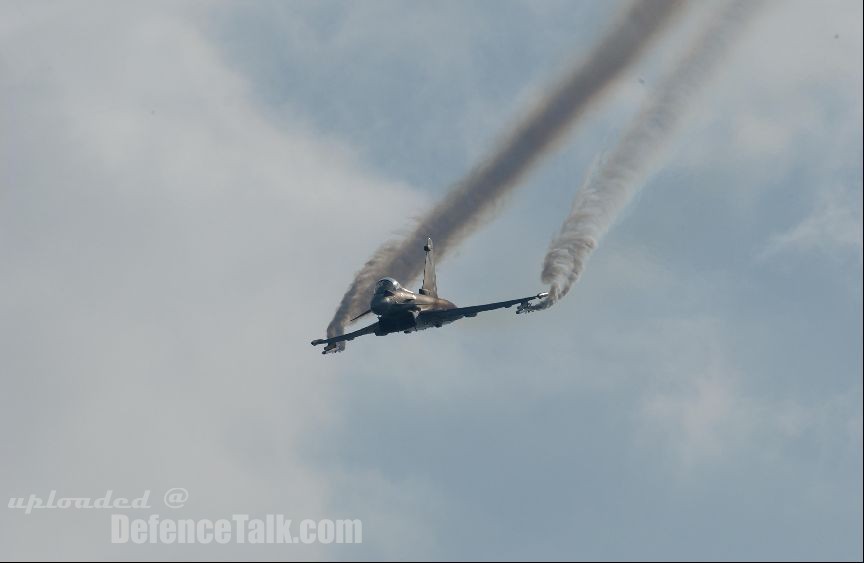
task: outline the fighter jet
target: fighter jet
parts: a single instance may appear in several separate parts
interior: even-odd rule
[[[338,344],[368,334],[383,336],[398,332],[409,333],[433,327],[440,327],[465,317],[475,317],[478,313],[517,305],[516,314],[529,312],[528,305],[532,300],[545,298],[549,293],[545,292],[528,297],[468,307],[458,307],[451,301],[438,297],[433,252],[433,241],[429,237],[425,246],[425,263],[422,287],[415,293],[405,288],[395,279],[388,277],[383,278],[376,283],[368,310],[354,318],[352,322],[370,313],[377,315],[378,321],[366,327],[356,331],[326,339],[317,339],[310,342],[314,346],[325,344],[322,354],[340,351],[345,347]]]

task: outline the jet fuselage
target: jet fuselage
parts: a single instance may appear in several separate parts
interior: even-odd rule
[[[379,329],[375,333],[381,335],[399,331],[406,332],[425,329],[434,326],[442,326],[443,322],[425,323],[421,313],[426,311],[454,309],[456,305],[450,301],[439,297],[410,291],[401,286],[397,281],[390,278],[384,278],[378,282],[370,302],[370,310],[379,317]]]

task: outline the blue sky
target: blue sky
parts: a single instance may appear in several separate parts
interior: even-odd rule
[[[611,2],[440,2],[436,3],[1,3],[0,10],[0,185],[0,330],[2,482],[8,497],[58,490],[73,497],[188,487],[187,518],[277,511],[298,518],[362,518],[362,546],[111,546],[105,513],[1,512],[0,541],[3,559],[215,557],[281,559],[860,559],[862,555],[862,13],[857,2],[769,3],[697,98],[663,162],[594,253],[581,280],[556,308],[522,318],[500,311],[426,333],[356,340],[344,354],[323,358],[307,343],[321,334],[353,274],[383,239],[403,230],[494,146],[495,140],[602,31],[617,9]],[[592,162],[608,151],[695,30],[704,10],[694,9],[638,63],[509,200],[501,213],[438,266],[439,290],[460,305],[539,292],[542,257]]]

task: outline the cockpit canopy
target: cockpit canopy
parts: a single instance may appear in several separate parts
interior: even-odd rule
[[[401,288],[401,286],[398,281],[394,279],[389,277],[385,277],[380,280],[376,283],[375,290],[376,294],[387,292],[393,292]]]

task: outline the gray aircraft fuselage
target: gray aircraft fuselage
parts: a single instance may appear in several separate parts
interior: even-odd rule
[[[420,292],[416,293],[402,287],[397,281],[390,278],[384,278],[378,282],[370,302],[370,311],[379,317],[379,326],[375,334],[382,335],[400,331],[409,332],[433,327],[439,327],[452,321],[436,319],[427,323],[424,316],[419,314],[427,311],[455,309],[456,305],[448,300]]]

